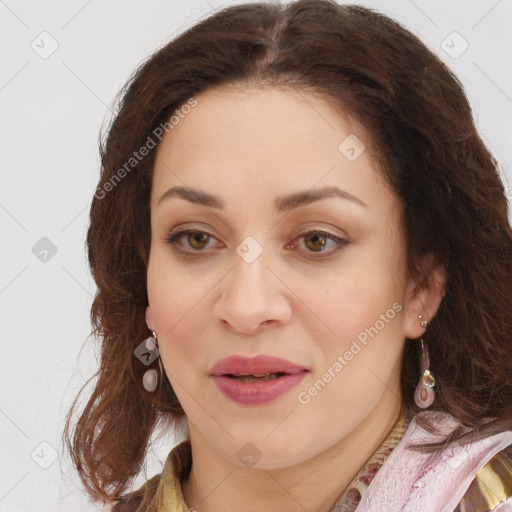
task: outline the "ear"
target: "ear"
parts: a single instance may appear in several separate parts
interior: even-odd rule
[[[405,303],[403,319],[403,327],[404,333],[407,338],[414,339],[418,338],[425,333],[425,329],[421,324],[421,320],[426,320],[431,321],[434,317],[438,310],[445,293],[444,289],[447,278],[446,271],[443,264],[433,268],[432,259],[432,254],[423,257],[420,268],[424,269],[428,272],[426,281],[422,287],[418,288],[419,279],[417,280],[410,278],[407,283],[405,295]]]
[[[145,320],[148,327],[150,331],[155,331],[152,311],[150,306],[147,306],[145,312]]]

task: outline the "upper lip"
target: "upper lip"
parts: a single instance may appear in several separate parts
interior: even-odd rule
[[[236,375],[263,375],[273,373],[280,373],[295,374],[305,370],[306,368],[281,358],[267,355],[260,355],[253,357],[249,357],[236,355],[221,359],[214,364],[210,370],[210,374],[216,376],[227,375],[231,374]]]

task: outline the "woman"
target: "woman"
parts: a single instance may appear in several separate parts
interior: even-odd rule
[[[90,266],[99,289],[91,310],[95,331],[102,341],[101,366],[94,390],[72,433],[69,416],[64,434],[80,475],[90,495],[113,505],[112,510],[182,511],[186,510],[437,511],[512,510],[512,359],[509,342],[512,331],[512,234],[507,215],[507,202],[495,161],[477,134],[462,86],[445,65],[406,29],[375,11],[325,0],[303,0],[287,5],[253,4],[228,8],[203,20],[153,55],[136,73],[128,85],[101,152],[102,174],[92,205],[88,244]],[[141,468],[152,430],[178,428],[183,419],[188,437],[170,452],[162,472],[134,492],[122,494]]]

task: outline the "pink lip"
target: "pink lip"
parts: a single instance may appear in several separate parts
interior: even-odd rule
[[[259,355],[251,358],[237,355],[224,358],[215,363],[211,369],[209,374],[220,376],[230,374],[251,374],[274,373],[281,372],[291,374],[296,374],[306,369],[306,368],[277,357],[264,355]]]
[[[211,369],[210,373],[221,392],[228,398],[238,403],[246,405],[254,405],[268,403],[283,395],[298,384],[304,377],[308,370],[303,367],[277,357],[262,355],[251,358],[240,356],[233,356],[219,360]],[[248,374],[284,373],[288,374],[275,379],[261,382],[240,382],[226,375],[231,375]]]

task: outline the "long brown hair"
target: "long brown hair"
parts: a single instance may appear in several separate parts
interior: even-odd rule
[[[482,426],[484,418],[493,419],[485,428],[502,428],[512,413],[512,236],[505,193],[497,163],[477,133],[463,88],[458,79],[419,39],[396,22],[371,9],[355,6],[342,6],[330,0],[301,0],[287,5],[255,3],[226,8],[201,21],[152,55],[134,74],[121,93],[118,110],[100,146],[102,173],[91,207],[87,241],[90,266],[98,288],[91,312],[94,333],[101,342],[101,363],[94,389],[72,432],[69,425],[77,400],[68,415],[64,436],[83,483],[93,498],[107,500],[119,495],[142,468],[151,433],[159,424],[172,425],[185,415],[167,379],[154,395],[148,394],[140,384],[147,368],[134,355],[134,350],[149,333],[143,316],[147,303],[146,274],[150,243],[150,192],[155,149],[139,159],[138,150],[158,138],[163,126],[172,130],[169,119],[199,93],[219,84],[289,87],[318,94],[335,107],[356,117],[371,136],[370,150],[382,174],[403,203],[409,272],[428,286],[429,269],[419,268],[419,256],[432,253],[432,265],[443,265],[448,273],[444,300],[424,336],[436,381],[436,399],[432,408],[449,413],[472,429]],[[411,414],[418,412],[413,397],[418,380],[418,343],[405,343],[402,371],[402,387],[405,409]]]

